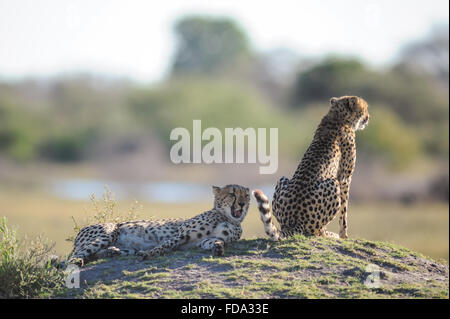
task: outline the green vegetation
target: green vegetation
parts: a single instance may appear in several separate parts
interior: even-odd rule
[[[145,89],[135,92],[130,99],[131,109],[139,122],[156,131],[160,137],[169,147],[173,142],[169,140],[171,130],[176,127],[185,127],[192,130],[192,120],[201,119],[203,128],[216,127],[222,130],[226,127],[270,127],[273,116],[271,107],[266,104],[252,87],[245,87],[222,80],[200,77],[185,77],[152,90]]]
[[[171,130],[177,127],[184,127],[191,131],[193,120],[198,119],[202,121],[202,128],[215,127],[222,131],[226,128],[242,128],[279,127],[279,146],[281,154],[287,154],[292,157],[310,141],[301,139],[296,140],[289,137],[300,132],[309,133],[299,123],[309,127],[308,122],[311,118],[299,116],[293,120],[284,110],[277,110],[272,107],[263,99],[255,88],[249,85],[234,83],[224,79],[201,76],[185,76],[153,89],[141,89],[131,92],[129,100],[130,109],[135,117],[136,123],[140,124],[144,130],[149,130],[155,133],[168,149],[175,143],[169,139]]]
[[[35,154],[37,132],[38,128],[32,123],[33,113],[17,108],[14,104],[9,102],[0,94],[0,151],[5,153],[14,160],[24,161],[32,158]]]
[[[434,71],[427,72],[421,61],[437,52],[448,49],[448,32],[413,44],[400,55],[398,63],[391,68],[373,69],[355,58],[331,57],[311,62],[299,60],[292,72],[294,80],[281,83],[269,72],[270,66],[264,56],[253,50],[244,31],[230,19],[189,16],[179,20],[174,29],[177,42],[171,73],[165,81],[150,87],[119,80],[108,80],[82,74],[48,81],[43,85],[39,80],[14,83],[0,83],[0,155],[15,160],[27,161],[38,160],[64,162],[78,162],[91,158],[102,145],[115,140],[114,155],[120,154],[127,145],[132,148],[134,141],[147,138],[150,133],[163,145],[170,147],[169,133],[175,127],[191,127],[193,119],[201,119],[204,127],[279,127],[279,156],[284,159],[295,159],[310,141],[313,130],[327,110],[330,97],[352,94],[364,97],[369,103],[372,116],[367,131],[359,139],[361,159],[369,158],[399,169],[404,161],[411,163],[425,159],[448,160],[449,145],[448,122],[449,115],[448,68],[433,60]]]
[[[119,210],[117,203],[112,193],[108,187],[105,187],[105,191],[103,195],[102,199],[97,199],[94,193],[91,195],[92,211],[84,216],[84,220],[80,222],[72,215],[73,225],[73,234],[66,239],[67,241],[72,242],[74,241],[76,236],[83,227],[90,225],[109,222],[114,223],[118,223],[140,219],[138,211],[141,207],[137,201],[134,201],[128,210],[124,211]]]
[[[74,162],[86,159],[101,145],[109,141],[135,140],[151,132],[168,149],[173,143],[169,138],[171,130],[177,127],[191,128],[193,119],[201,119],[203,128],[216,127],[222,130],[226,127],[279,127],[279,152],[281,158],[294,159],[303,151],[310,141],[315,127],[326,112],[329,98],[339,92],[354,92],[346,89],[339,89],[333,94],[324,95],[318,100],[305,105],[299,110],[273,107],[254,86],[245,83],[233,82],[226,78],[203,76],[185,76],[174,78],[163,85],[152,88],[129,88],[122,97],[123,105],[97,106],[87,104],[74,109],[54,111],[54,107],[44,108],[31,112],[29,105],[23,104],[18,96],[15,109],[9,106],[0,98],[0,152],[12,159],[26,161],[40,158],[44,160],[64,162]],[[412,105],[405,110],[398,108],[410,102],[390,102],[386,99],[382,100],[361,95],[368,100],[371,108],[370,128],[362,132],[358,142],[362,160],[368,157],[399,167],[423,158],[447,159],[448,153],[448,95],[435,102],[423,102]],[[416,112],[422,112],[426,104],[427,114],[410,117]],[[430,91],[429,95],[437,97],[440,93]],[[376,83],[385,81],[377,79]],[[62,81],[70,83],[69,79]]]
[[[394,113],[385,108],[375,108],[371,113],[371,129],[360,132],[357,141],[358,150],[376,156],[380,159],[392,164],[398,169],[403,168],[418,158],[423,151],[423,143],[418,135],[414,133],[413,127],[407,125]]]
[[[172,72],[175,74],[200,73],[215,73],[223,71],[231,67],[233,63],[249,54],[250,50],[248,40],[245,33],[230,19],[222,18],[213,18],[197,16],[190,16],[183,18],[176,23],[175,30],[178,42],[177,54],[175,56]]]
[[[79,161],[84,157],[84,153],[86,149],[95,136],[93,129],[87,129],[85,130],[75,130],[67,132],[59,132],[53,134],[43,141],[39,148],[40,149],[40,153],[50,160],[65,162]]]
[[[360,61],[354,59],[336,58],[328,58],[307,70],[299,73],[294,87],[292,101],[293,107],[303,108],[314,102],[327,100],[334,96],[347,95],[359,95],[369,101],[369,105],[378,104],[388,106],[391,110],[410,123],[421,124],[433,121],[443,123],[447,122],[442,116],[448,114],[448,91],[439,86],[434,78],[423,73],[415,73],[401,65],[384,71],[370,69]]]
[[[63,279],[63,274],[57,271],[51,264],[50,254],[52,247],[48,242],[41,237],[37,237],[36,239],[29,242],[23,241],[19,241],[15,230],[8,228],[5,217],[0,220],[0,298],[41,298],[50,296],[62,287]]]

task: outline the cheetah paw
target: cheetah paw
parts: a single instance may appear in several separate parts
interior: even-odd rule
[[[111,257],[120,256],[120,249],[116,247],[112,246],[107,248],[102,252],[97,253],[97,256],[100,258]]]
[[[221,241],[216,241],[214,244],[213,250],[213,255],[218,256],[223,256],[224,254],[224,243]]]
[[[138,257],[139,261],[143,261],[149,259],[150,256],[149,255],[147,252],[140,250],[142,251],[137,252],[136,255]]]
[[[84,258],[73,258],[69,260],[68,264],[73,264],[79,267],[83,267],[85,263],[83,259]]]

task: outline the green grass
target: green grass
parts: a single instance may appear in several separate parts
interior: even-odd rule
[[[63,278],[63,274],[55,269],[51,264],[50,254],[52,249],[51,245],[41,236],[31,241],[18,240],[16,231],[8,227],[5,217],[0,220],[0,298],[43,298],[51,296],[57,290],[62,288]]]

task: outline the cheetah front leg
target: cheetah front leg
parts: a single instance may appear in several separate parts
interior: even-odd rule
[[[339,213],[339,237],[343,239],[348,238],[348,232],[347,234],[348,226],[347,216],[348,210],[349,197],[351,178],[351,173],[354,167],[354,158],[346,164],[348,165],[343,165],[344,167],[340,169],[338,176],[340,187],[340,205],[338,215]]]
[[[97,258],[97,253],[114,243],[117,235],[117,225],[114,223],[105,223],[84,227],[78,234],[74,243],[74,248],[68,259],[68,263],[73,263],[82,266],[93,259]]]
[[[105,249],[102,249],[95,254],[97,258],[106,258],[118,256],[126,256],[135,255],[137,251],[134,249],[126,248],[119,248],[115,246],[111,246]]]
[[[199,242],[197,245],[199,248],[210,251],[216,256],[223,256],[224,254],[224,247],[225,243],[223,239],[224,238],[211,237],[213,238],[206,238]]]
[[[343,183],[341,187],[341,203],[339,217],[339,237],[343,239],[348,238],[347,229],[348,229],[347,216],[348,200],[349,188],[347,183]]]
[[[356,161],[356,149],[355,138],[354,134],[349,134],[342,140],[340,144],[340,148],[342,155],[339,166],[337,178],[339,182],[340,190],[340,195],[341,203],[339,213],[339,237],[344,239],[348,237],[347,231],[348,227],[347,216],[348,205],[350,188],[351,181]]]
[[[197,245],[199,248],[210,251],[216,256],[223,256],[224,252],[224,247],[226,243],[228,243],[239,240],[242,233],[242,229],[240,227],[227,222],[222,222],[214,229],[210,237],[204,239],[200,241]]]

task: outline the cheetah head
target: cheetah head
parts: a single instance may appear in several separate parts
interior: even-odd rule
[[[231,220],[235,221],[242,222],[246,215],[249,207],[250,193],[249,188],[237,185],[228,185],[221,187],[213,186],[214,202],[214,208],[222,213],[226,216]]]
[[[370,116],[368,112],[368,106],[367,102],[363,99],[359,97],[355,96],[343,96],[339,98],[334,97],[330,99],[330,105],[331,103],[330,114],[335,118],[341,121],[349,124],[355,130],[363,130],[367,126]]]

